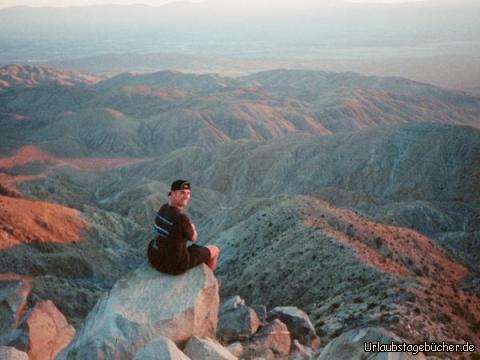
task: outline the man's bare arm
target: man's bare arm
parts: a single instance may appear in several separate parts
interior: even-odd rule
[[[191,223],[193,230],[193,235],[191,241],[194,242],[196,241],[198,236],[195,225],[192,223]]]

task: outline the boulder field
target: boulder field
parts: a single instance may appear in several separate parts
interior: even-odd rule
[[[205,265],[198,266],[177,277],[157,272],[146,262],[118,280],[112,288],[102,296],[76,331],[50,300],[41,302],[31,309],[25,310],[23,305],[28,295],[28,286],[20,278],[0,283],[0,298],[3,307],[0,342],[0,359],[45,360],[81,360],[85,359],[112,360],[212,360],[259,359],[306,360],[363,359],[367,354],[369,359],[391,359],[388,353],[365,354],[363,346],[363,341],[378,342],[402,341],[398,336],[381,328],[365,328],[352,330],[334,339],[324,348],[307,313],[293,306],[279,306],[269,310],[263,305],[249,305],[238,295],[229,298],[220,304],[218,282],[212,271]],[[424,354],[392,354],[399,359],[424,359]]]
[[[294,306],[277,307],[269,311],[262,305],[248,305],[240,296],[234,296],[219,304],[219,285],[213,273],[204,265],[194,268],[179,276],[161,274],[145,263],[117,281],[113,288],[101,298],[79,328],[73,341],[57,356],[55,360],[72,359],[177,359],[208,360],[261,359],[320,359],[322,352],[320,340],[307,314]],[[328,351],[321,359],[338,359],[345,355],[344,343],[353,342],[347,347],[359,360],[364,354],[355,335],[353,340],[349,336],[332,341],[327,347]],[[388,333],[392,339],[399,340],[397,336],[382,329],[367,329],[356,330],[360,333],[367,334],[369,340],[382,341]],[[404,359],[422,359],[423,355],[416,357],[406,354]]]

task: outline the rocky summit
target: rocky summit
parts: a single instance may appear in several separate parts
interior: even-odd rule
[[[81,73],[36,66],[12,65],[1,69],[0,112],[0,324],[3,353],[18,357],[33,353],[27,344],[26,315],[50,302],[76,330],[75,338],[61,355],[82,354],[88,342],[120,358],[146,357],[155,349],[165,349],[175,357],[191,339],[191,347],[221,355],[220,345],[240,357],[280,358],[286,356],[317,358],[332,340],[350,331],[382,328],[411,343],[424,341],[480,344],[480,97],[403,79],[314,71],[274,70],[238,77],[165,71],[149,74],[126,73],[108,79]],[[199,231],[199,244],[216,244],[222,251],[215,277],[220,280],[219,297],[225,306],[220,309],[218,323],[208,325],[207,336],[193,326],[177,337],[160,332],[164,314],[139,299],[159,298],[166,302],[165,311],[182,309],[182,318],[197,319],[194,298],[174,302],[161,296],[166,288],[179,291],[175,299],[201,289],[215,290],[216,279],[201,267],[175,281],[142,267],[148,242],[154,235],[150,226],[159,207],[166,202],[170,184],[179,177],[192,183],[192,197],[187,212]],[[425,354],[460,359],[462,354]],[[291,308],[300,309],[294,321],[289,318]],[[182,280],[193,286],[187,292]]]
[[[219,299],[217,282],[212,273],[204,264],[178,277],[160,273],[146,263],[128,276],[120,279],[107,294],[100,299],[80,327],[76,336],[67,349],[62,352],[57,359],[76,359],[99,358],[111,359],[132,358],[140,348],[156,337],[163,335],[182,347],[191,336],[214,337],[216,332]]]

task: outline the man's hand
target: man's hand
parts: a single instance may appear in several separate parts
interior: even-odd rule
[[[191,240],[193,242],[195,242],[196,241],[198,236],[195,225],[192,223],[191,223],[193,230],[193,236]]]

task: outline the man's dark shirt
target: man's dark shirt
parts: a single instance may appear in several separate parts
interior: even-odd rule
[[[187,241],[192,239],[194,232],[193,227],[187,215],[180,212],[177,208],[173,207],[168,204],[164,204],[159,210],[156,217],[154,227],[157,233],[156,238],[150,242],[148,253],[148,257],[153,266],[163,272],[174,274],[178,274],[188,269],[191,262],[189,251],[187,249]]]

